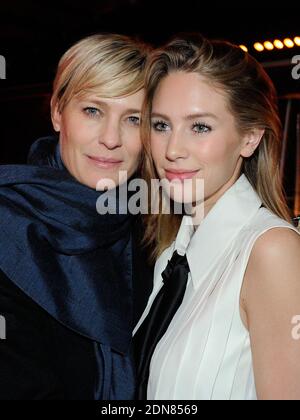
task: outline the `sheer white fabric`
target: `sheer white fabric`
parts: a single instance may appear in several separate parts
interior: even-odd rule
[[[175,249],[182,255],[186,253],[190,268],[190,273],[185,298],[164,336],[156,348],[151,364],[148,391],[148,400],[257,400],[249,334],[241,320],[239,302],[241,289],[245,272],[254,243],[261,235],[270,229],[280,227],[296,230],[293,226],[282,220],[261,206],[261,201],[246,177],[242,175],[232,188],[220,199],[195,232],[189,217],[184,216],[176,241],[161,255],[156,264],[154,289],[144,313],[135,330],[139,328],[148,313],[156,295],[162,286],[162,273]]]

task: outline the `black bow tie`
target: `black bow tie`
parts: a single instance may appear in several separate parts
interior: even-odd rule
[[[152,305],[149,313],[134,337],[135,352],[137,363],[137,373],[138,379],[137,400],[147,400],[147,391],[151,360],[156,347],[159,342],[166,332],[168,328],[183,300],[185,294],[189,271],[189,267],[186,255],[182,256],[175,251],[172,257],[162,275],[164,281],[162,288],[156,297]]]

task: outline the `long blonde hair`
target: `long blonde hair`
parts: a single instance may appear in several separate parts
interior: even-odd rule
[[[145,156],[143,164],[143,175],[149,184],[158,177],[151,155],[150,145],[152,102],[157,89],[161,81],[169,74],[177,71],[190,73],[194,72],[199,74],[209,82],[220,87],[226,92],[229,109],[235,117],[237,128],[241,133],[245,133],[255,128],[266,130],[260,145],[250,158],[244,159],[242,171],[258,194],[262,201],[263,205],[279,217],[291,222],[291,214],[285,199],[280,174],[281,137],[282,131],[277,105],[277,95],[273,84],[261,65],[252,57],[236,46],[224,41],[210,41],[197,34],[193,34],[176,38],[164,47],[155,51],[149,61],[146,74],[146,99],[143,112],[142,134],[145,150]],[[151,214],[146,217],[144,243],[152,249],[152,257],[157,258],[172,242],[176,238],[182,217],[174,214],[169,215],[161,214]]]

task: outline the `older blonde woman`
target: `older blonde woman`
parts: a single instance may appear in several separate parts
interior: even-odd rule
[[[125,180],[120,180],[119,173],[126,172],[129,179],[136,176],[141,161],[140,116],[144,93],[144,70],[148,49],[143,45],[120,35],[95,35],[79,42],[66,52],[59,63],[51,105],[54,129],[59,133],[59,139],[52,137],[38,140],[31,149],[28,165],[0,167],[1,254],[0,259],[0,314],[5,321],[6,335],[0,346],[0,399],[132,399],[134,390],[134,376],[130,351],[134,313],[133,257],[143,263],[140,256],[133,255],[133,233],[135,220],[129,213],[100,215],[96,212],[96,203],[102,192],[95,191],[99,181],[106,179],[113,181],[118,189]]]

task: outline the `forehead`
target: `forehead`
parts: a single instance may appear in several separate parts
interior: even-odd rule
[[[145,95],[144,89],[143,89],[135,93],[121,97],[111,98],[107,98],[103,97],[95,92],[85,93],[77,97],[73,98],[73,103],[83,103],[81,102],[94,104],[109,109],[123,110],[132,109],[141,110],[143,102]]]
[[[186,115],[200,112],[205,113],[212,113],[220,115],[228,113],[226,93],[220,88],[214,86],[198,74],[194,73],[174,72],[165,77],[160,83],[155,93],[153,103],[153,112],[177,116],[184,114]]]

